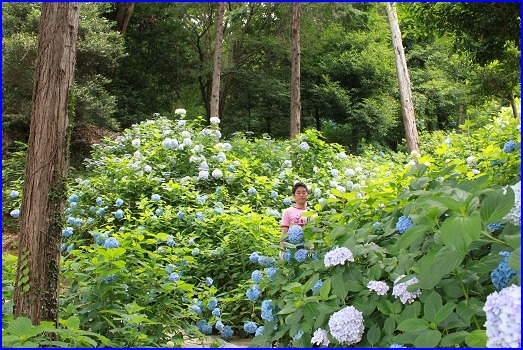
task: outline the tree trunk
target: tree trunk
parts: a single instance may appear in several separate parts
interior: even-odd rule
[[[519,116],[519,115],[516,102],[515,101],[514,94],[512,90],[510,90],[508,95],[508,99],[510,103],[512,110],[514,118],[518,118]]]
[[[58,290],[62,216],[66,195],[66,178],[68,174],[69,160],[68,150],[69,102],[74,71],[79,14],[79,2],[43,2],[39,26],[38,45],[30,131],[24,179],[23,194],[20,217],[21,223],[17,272],[14,301],[15,305],[14,316],[28,316],[34,324],[39,324],[41,320],[54,321],[58,326]]]
[[[290,120],[290,139],[295,138],[298,133],[300,133],[301,125],[301,109],[300,86],[300,11],[299,2],[294,2],[292,9],[292,65],[291,88],[291,97]]]
[[[128,25],[132,12],[134,8],[134,2],[115,2],[116,8],[116,15],[117,29],[122,35],[125,35],[126,29]]]
[[[396,68],[400,93],[402,112],[405,130],[407,145],[407,149],[410,154],[414,150],[420,153],[418,134],[415,121],[415,116],[411,93],[410,80],[405,57],[399,25],[394,3],[387,2],[387,13],[392,37],[392,41],[396,64]]]
[[[221,65],[222,57],[222,44],[224,28],[223,21],[225,6],[225,2],[219,2],[218,5],[217,21],[216,30],[216,36],[214,54],[214,63],[212,85],[211,100],[210,113],[210,117],[215,117],[219,118],[220,88]]]

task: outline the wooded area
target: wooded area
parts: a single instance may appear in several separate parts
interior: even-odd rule
[[[200,115],[210,119],[218,8],[217,3],[84,3],[80,14],[78,60],[72,105],[74,127],[86,124],[117,130],[151,117],[155,113],[170,116],[178,108],[188,109],[190,119]],[[405,149],[405,133],[390,30],[385,3],[300,3],[300,86],[301,108],[300,129],[317,128],[331,141],[341,143],[351,152],[360,152],[365,145]],[[444,130],[453,128],[485,108],[511,104],[515,112],[514,97],[520,96],[520,54],[520,3],[396,3],[410,81],[417,128],[421,130]],[[292,3],[225,3],[223,42],[218,112],[224,137],[241,130],[286,139],[290,134],[292,55]],[[27,141],[40,7],[39,3],[4,3],[3,8],[3,130],[10,139]]]

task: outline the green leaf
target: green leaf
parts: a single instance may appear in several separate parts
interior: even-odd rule
[[[33,327],[33,326],[30,319],[26,317],[19,317],[15,319],[9,324],[8,329],[9,333],[18,337],[26,336],[26,335]]]
[[[322,286],[319,291],[320,296],[322,299],[326,299],[328,296],[330,292],[331,288],[331,279],[329,278],[323,282]]]
[[[93,347],[97,347],[97,342],[95,340],[88,337],[87,336],[80,335],[78,336],[78,340],[79,340],[92,346]]]
[[[468,271],[475,273],[481,274],[490,272],[496,268],[499,263],[500,259],[499,255],[496,253],[491,253],[486,256],[481,259],[482,260],[473,261],[466,267]]]
[[[79,329],[80,324],[80,320],[78,316],[73,315],[66,320],[66,327],[71,330],[76,331]]]
[[[487,340],[486,331],[484,330],[475,330],[465,337],[465,342],[469,347],[474,348],[485,348],[486,346]]]
[[[403,233],[400,237],[390,249],[392,253],[396,252],[403,248],[405,248],[423,236],[430,228],[426,225],[416,225]]]
[[[385,320],[383,328],[383,331],[385,335],[392,335],[395,329],[396,323],[394,319],[390,317],[389,317],[385,319]]]
[[[518,272],[521,272],[521,266],[520,268],[521,260],[521,251],[520,253],[521,248],[519,246],[518,248],[511,252],[508,261],[508,265],[513,269]]]
[[[403,321],[398,325],[397,329],[401,331],[408,332],[420,331],[421,330],[429,329],[430,324],[427,320],[416,318],[412,318]]]
[[[282,288],[284,290],[290,291],[294,293],[298,293],[303,291],[303,285],[300,283],[296,282],[292,282]]]
[[[460,332],[452,333],[447,335],[442,338],[440,343],[440,347],[447,347],[445,348],[453,347],[462,343],[465,339],[465,338],[469,333],[465,331],[458,331]]]
[[[493,192],[486,196],[481,204],[480,213],[482,221],[486,224],[494,223],[501,220],[512,208],[514,204],[515,196],[513,190],[509,187],[505,194],[498,192]]]
[[[438,323],[435,321],[437,312],[442,306],[442,299],[440,295],[436,292],[434,290],[427,298],[424,303],[424,318],[431,322],[433,322]]]
[[[445,305],[438,310],[437,311],[435,316],[434,323],[438,324],[442,322],[450,316],[453,311],[456,307],[456,306],[457,305],[452,302],[447,302]]]
[[[414,341],[414,347],[419,348],[432,348],[437,347],[441,339],[441,332],[437,330],[430,330],[425,332],[424,332],[417,336]]]
[[[340,300],[344,300],[346,297],[348,293],[348,289],[346,287],[344,279],[343,279],[341,274],[336,274],[331,278],[332,290],[333,294],[337,296]]]
[[[455,215],[445,220],[441,227],[441,234],[440,236],[446,246],[447,246],[452,250],[460,252],[464,254],[468,252],[468,247],[471,243],[479,238],[481,227],[481,221],[478,213],[473,213],[472,215],[468,216]]]
[[[367,333],[367,339],[368,341],[371,345],[372,346],[379,342],[381,335],[381,333],[380,328],[378,324],[374,324],[369,330]]]

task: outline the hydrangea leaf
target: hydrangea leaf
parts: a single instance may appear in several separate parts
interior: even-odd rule
[[[508,265],[513,269],[518,272],[521,272],[521,249],[519,246],[518,248],[511,252],[511,253],[508,260]]]
[[[468,252],[468,247],[471,243],[479,238],[481,227],[481,221],[478,213],[474,213],[473,215],[467,216],[456,215],[448,218],[441,226],[441,237],[445,245],[451,249],[465,254]]]
[[[474,348],[485,348],[486,346],[487,340],[486,331],[484,330],[475,330],[465,337],[465,342],[469,347]]]
[[[494,223],[502,219],[506,214],[510,212],[514,204],[515,197],[514,192],[509,186],[505,194],[498,192],[493,192],[486,196],[481,205],[480,212],[482,221],[486,224]]]
[[[437,347],[441,339],[441,332],[437,330],[428,330],[428,331],[421,333],[414,341],[414,346],[418,348],[432,348]]]

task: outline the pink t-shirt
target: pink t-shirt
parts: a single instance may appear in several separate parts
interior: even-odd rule
[[[281,226],[284,227],[288,227],[294,224],[296,224],[302,226],[306,223],[307,219],[301,216],[303,212],[307,211],[307,208],[300,209],[293,206],[288,208],[284,210],[281,221]]]

